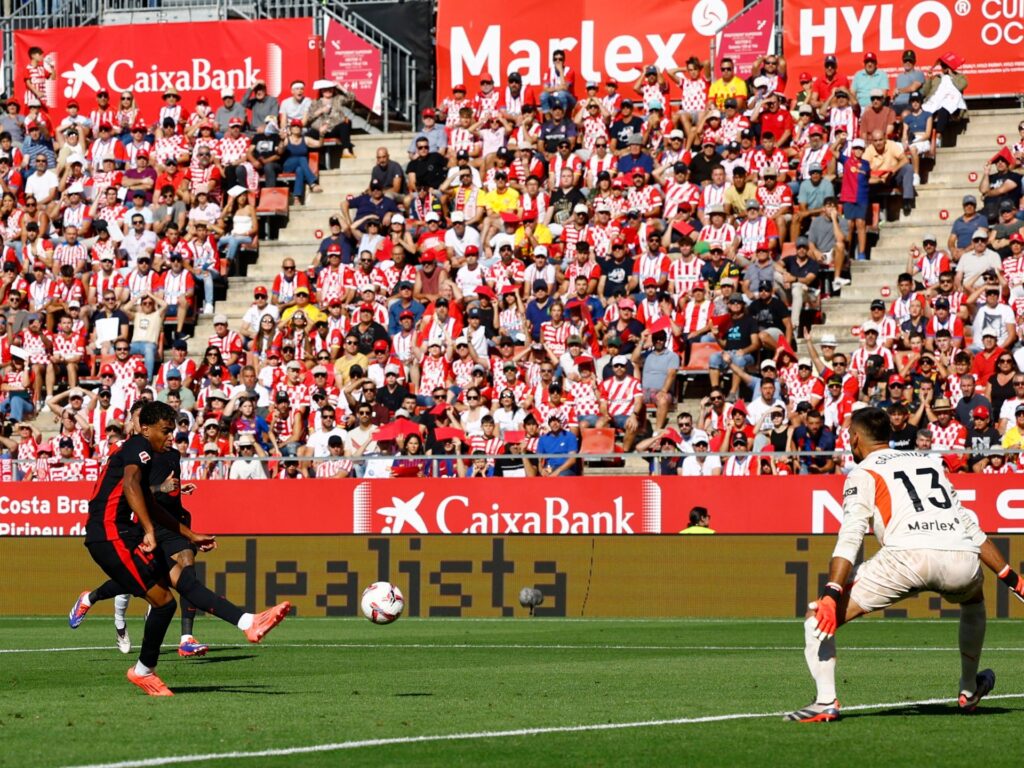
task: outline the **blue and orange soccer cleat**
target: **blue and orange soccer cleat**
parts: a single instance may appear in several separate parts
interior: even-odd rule
[[[209,649],[208,645],[196,641],[194,637],[189,636],[181,642],[178,648],[178,655],[181,657],[200,657],[206,655]]]
[[[840,704],[837,698],[834,702],[824,703],[813,702],[800,710],[788,713],[784,716],[784,720],[809,723],[814,722],[831,722],[839,719],[840,709]]]
[[[960,692],[958,699],[959,712],[967,714],[974,712],[983,697],[989,694],[995,687],[996,678],[994,672],[990,669],[986,669],[977,675],[976,680],[976,689],[974,693]]]
[[[90,591],[86,590],[79,595],[68,617],[70,628],[77,629],[84,620],[91,606],[85,603],[84,600],[88,595]]]
[[[127,672],[127,679],[140,688],[149,696],[173,696],[174,694],[156,674],[140,675],[135,672],[135,667],[131,666]]]

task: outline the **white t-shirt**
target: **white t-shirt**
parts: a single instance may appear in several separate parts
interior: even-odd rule
[[[999,271],[1002,263],[998,254],[990,249],[987,249],[980,255],[972,249],[962,254],[957,264],[956,270],[962,274],[965,283],[976,275],[980,274],[988,270]]]
[[[718,456],[712,455],[705,455],[703,463],[699,461],[696,454],[689,454],[684,459],[681,468],[681,475],[693,477],[698,476],[711,476],[715,470],[721,471],[722,465]]]
[[[313,449],[313,454],[316,458],[329,456],[328,443],[330,437],[336,435],[342,438],[343,444],[346,436],[346,431],[338,427],[336,427],[329,431],[317,431],[312,433],[308,438],[306,442],[307,446]]]
[[[25,183],[25,194],[34,196],[38,200],[43,200],[49,197],[53,191],[59,184],[59,179],[53,171],[47,170],[41,175],[33,173],[28,177]]]
[[[459,238],[456,233],[454,227],[448,229],[445,233],[444,241],[446,247],[452,248],[456,256],[463,257],[467,246],[474,245],[480,248],[482,244],[480,234],[474,227],[466,226],[464,230],[463,237]]]
[[[980,344],[982,339],[982,333],[986,331],[995,331],[998,337],[997,344],[1004,345],[1007,339],[1007,328],[1015,325],[1015,317],[1011,308],[1005,304],[997,304],[994,308],[985,304],[978,307],[973,324],[973,340],[975,344]]]
[[[522,429],[522,425],[527,415],[521,408],[517,408],[513,411],[509,411],[503,408],[500,408],[492,413],[496,425],[500,434],[504,435],[505,431],[517,431]]]
[[[258,330],[261,318],[265,315],[271,315],[274,319],[276,325],[279,318],[279,308],[275,305],[269,303],[261,309],[254,303],[246,311],[243,316],[242,321],[254,330]]]

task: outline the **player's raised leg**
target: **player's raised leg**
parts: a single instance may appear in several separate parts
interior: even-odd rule
[[[112,598],[123,592],[123,588],[114,580],[109,580],[93,591],[83,591],[78,597],[69,614],[69,627],[75,629],[79,627],[94,603]]]

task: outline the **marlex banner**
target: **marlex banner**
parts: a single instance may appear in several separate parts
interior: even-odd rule
[[[437,25],[437,88],[440,98],[449,95],[453,84],[465,83],[473,96],[481,73],[490,73],[499,87],[505,86],[505,74],[514,70],[522,73],[524,85],[539,85],[550,67],[553,50],[566,50],[566,63],[576,74],[577,97],[582,95],[585,81],[614,78],[624,85],[633,83],[647,64],[663,69],[681,67],[691,54],[707,60],[711,38],[728,19],[742,8],[742,0],[678,0],[668,3],[657,0],[637,0],[626,6],[611,0],[566,0],[557,6],[557,24],[552,24],[552,5],[544,0],[522,0],[512,8],[499,3],[481,3],[476,0],[440,0]],[[632,90],[623,88],[619,90],[624,96]]]
[[[741,478],[623,477],[598,476],[585,478],[465,479],[304,480],[204,481],[184,503],[194,516],[196,530],[222,535],[347,534],[394,535],[643,535],[676,534],[686,527],[691,506],[706,506],[712,514],[712,527],[722,534],[835,534],[842,519],[842,477]],[[0,492],[0,537],[82,537],[92,483],[7,483]],[[1003,476],[964,475],[953,477],[961,502],[989,534],[1024,532],[1024,487],[1010,485]]]
[[[311,42],[313,27],[309,18],[277,20],[180,23],[98,27],[16,31],[15,36],[15,73],[24,73],[30,47],[41,47],[46,65],[56,76],[47,82],[46,99],[48,107],[63,115],[67,100],[78,100],[85,115],[95,106],[95,93],[103,88],[110,92],[112,109],[117,109],[117,94],[131,90],[146,121],[154,122],[166,89],[175,88],[182,97],[185,108],[191,111],[200,95],[207,97],[215,110],[220,104],[221,91],[231,89],[239,99],[257,79],[266,82],[269,95],[286,99],[292,80],[302,80],[308,87],[319,75],[319,50]],[[19,74],[14,77],[17,98],[24,100],[24,78]]]
[[[785,55],[790,71],[790,91],[797,85],[796,73],[807,71],[816,76],[822,75],[824,56],[831,54],[837,56],[840,74],[851,76],[863,66],[863,53],[870,51],[877,53],[879,66],[892,74],[902,71],[901,56],[905,49],[916,50],[919,68],[929,73],[938,58],[948,52],[955,53],[965,61],[960,71],[968,78],[967,96],[1014,94],[1020,91],[1019,80],[1024,71],[1024,4],[1018,0],[908,0],[904,2],[863,4],[833,0],[784,0]]]

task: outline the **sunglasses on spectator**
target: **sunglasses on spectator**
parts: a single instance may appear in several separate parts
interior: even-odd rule
[[[286,265],[281,268],[286,271],[290,271],[295,270],[295,266],[293,265]]]
[[[125,346],[117,346],[119,347],[115,347],[115,351],[129,351],[131,347]]]
[[[357,415],[370,415],[371,411],[367,409],[360,409],[357,413]]]
[[[1012,363],[1012,359],[1010,358],[1000,358],[997,362],[1000,364],[1010,364]]]

